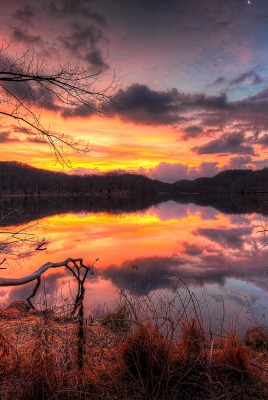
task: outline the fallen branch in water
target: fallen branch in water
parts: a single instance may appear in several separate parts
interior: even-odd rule
[[[89,273],[93,273],[91,267],[85,266],[83,263],[83,259],[81,258],[77,258],[75,259],[71,258],[67,258],[66,260],[61,262],[55,263],[49,262],[40,267],[40,268],[29,275],[25,276],[21,278],[0,278],[0,286],[18,286],[23,285],[32,281],[33,281],[39,277],[46,271],[51,268],[65,267],[72,271],[73,273],[73,268],[75,268],[79,271],[82,267],[86,269],[87,272],[92,271]],[[74,276],[78,278],[78,277],[75,273]],[[71,266],[68,264],[72,263],[73,265]]]
[[[78,289],[76,298],[73,310],[71,314],[74,315],[82,301],[84,296],[84,283],[87,276],[89,274],[93,275],[93,268],[94,264],[91,266],[86,266],[83,262],[83,258],[68,258],[61,262],[55,263],[49,262],[40,267],[39,269],[28,275],[20,278],[0,278],[0,287],[15,286],[20,286],[26,284],[35,280],[37,280],[37,283],[31,295],[26,299],[31,309],[34,307],[30,300],[34,297],[40,285],[41,281],[41,275],[49,269],[54,268],[65,267],[71,271],[73,275],[76,279],[78,283]]]

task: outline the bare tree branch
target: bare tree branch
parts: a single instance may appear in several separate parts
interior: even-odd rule
[[[83,319],[83,302],[85,293],[85,289],[84,284],[88,274],[94,275],[93,269],[95,262],[90,266],[85,265],[82,258],[68,258],[61,262],[55,263],[49,262],[43,265],[37,270],[30,274],[21,278],[0,278],[0,287],[19,286],[26,284],[35,280],[37,280],[36,284],[31,295],[26,299],[30,308],[34,308],[31,300],[36,294],[40,286],[41,282],[41,277],[43,273],[52,268],[66,267],[67,269],[71,271],[76,280],[78,285],[76,299],[71,312],[71,316],[73,316],[78,312],[80,317]]]
[[[20,56],[12,57],[7,53],[7,49],[2,46],[0,50],[0,115],[4,118],[9,118],[14,120],[23,128],[31,134],[37,135],[39,140],[48,142],[58,161],[63,165],[71,166],[68,159],[63,153],[67,148],[86,155],[92,148],[86,143],[55,131],[49,126],[44,126],[41,119],[42,110],[46,109],[61,113],[63,115],[74,115],[77,110],[83,109],[86,115],[96,114],[107,115],[112,109],[119,109],[122,99],[120,94],[113,94],[117,85],[114,75],[109,84],[104,84],[101,79],[105,75],[103,69],[88,71],[78,63],[71,63],[67,61],[64,65],[59,64],[50,69],[44,60],[40,59],[33,49],[29,49]]]
[[[67,258],[66,260],[56,263],[48,262],[40,267],[39,269],[28,275],[20,278],[0,278],[0,287],[15,286],[20,286],[33,281],[39,278],[45,272],[49,269],[54,268],[65,267],[72,270],[75,268],[79,270],[83,267],[87,273],[93,274],[93,270],[92,267],[84,265],[82,258]],[[77,278],[78,280],[78,275]]]

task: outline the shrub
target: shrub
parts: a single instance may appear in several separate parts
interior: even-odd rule
[[[101,324],[109,329],[114,332],[117,333],[127,332],[129,330],[130,326],[129,316],[129,312],[126,306],[121,306],[113,312],[108,314],[102,319]]]
[[[169,380],[169,373],[171,365],[171,360],[169,343],[159,331],[150,324],[139,326],[133,333],[130,333],[122,347],[122,357],[125,377],[135,382],[143,392],[151,393],[152,396],[166,388]]]
[[[182,354],[181,355],[185,363],[189,363],[196,362],[199,358],[203,349],[205,344],[204,341],[204,332],[202,326],[199,325],[197,321],[194,318],[189,322],[184,321],[182,324],[181,345],[181,350]]]
[[[247,331],[245,337],[245,344],[252,347],[256,350],[267,350],[268,348],[268,333],[264,328],[258,327],[254,327],[248,330]]]
[[[223,343],[221,359],[222,364],[228,368],[232,369],[234,375],[240,375],[249,372],[249,361],[247,352],[246,348],[242,345],[240,340],[236,333],[232,332],[228,335],[227,340]]]

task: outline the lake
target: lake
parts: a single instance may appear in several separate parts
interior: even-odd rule
[[[153,296],[157,293],[161,293],[168,298],[172,298],[176,289],[186,285],[198,300],[209,319],[220,321],[225,320],[230,325],[259,323],[266,326],[268,299],[268,276],[264,275],[268,268],[267,248],[263,246],[263,234],[260,225],[265,226],[266,218],[266,199],[240,199],[239,205],[236,198],[232,202],[211,200],[207,201],[193,197],[166,201],[158,204],[132,205],[123,199],[117,208],[115,203],[107,209],[106,200],[97,201],[61,198],[53,201],[44,199],[26,199],[23,204],[14,200],[20,211],[2,223],[2,237],[7,236],[7,232],[24,232],[35,235],[24,239],[41,241],[45,237],[47,250],[41,251],[33,251],[28,255],[32,243],[25,240],[20,248],[10,247],[5,264],[6,269],[1,271],[2,276],[20,277],[32,272],[48,261],[56,262],[64,260],[69,257],[82,257],[86,263],[92,263],[97,259],[94,276],[88,276],[85,306],[87,315],[95,317],[113,305],[118,297],[119,289],[137,296]],[[47,304],[55,306],[70,302],[75,292],[75,283],[70,273],[63,268],[46,272],[39,294],[36,300],[41,308]],[[16,288],[0,288],[0,298],[2,305],[6,305],[17,299],[24,299],[31,293],[34,283]],[[17,261],[16,252],[26,254]]]

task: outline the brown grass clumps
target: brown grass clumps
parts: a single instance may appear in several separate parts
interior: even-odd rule
[[[141,393],[157,397],[158,393],[163,391],[164,387],[166,389],[169,379],[169,373],[171,365],[171,360],[170,345],[161,333],[155,327],[149,324],[139,326],[130,334],[122,345],[121,350],[123,365],[123,377],[131,381],[134,381]]]
[[[229,368],[233,370],[233,374],[241,374],[246,373],[250,371],[249,362],[248,352],[246,348],[242,345],[241,341],[235,332],[228,333],[227,339],[223,342],[221,354],[219,358],[221,362],[227,369]]]
[[[172,318],[167,312],[157,315],[157,309],[150,308],[146,314],[142,314],[146,309],[136,308],[131,304],[130,312],[127,305],[107,315],[100,324],[85,324],[85,349],[82,368],[78,362],[78,323],[72,320],[64,323],[57,321],[50,315],[35,315],[21,310],[21,315],[13,313],[13,309],[6,310],[0,317],[0,400],[100,400],[104,399],[123,400],[233,400],[263,400],[268,398],[268,378],[267,373],[268,357],[244,346],[236,333],[231,333],[217,342],[211,333],[208,335],[202,323],[200,315],[196,316],[178,318],[177,314]],[[167,321],[172,329],[166,329]]]
[[[212,360],[210,356],[211,350],[209,342],[205,337],[205,330],[195,318],[186,323],[184,320],[181,325],[181,335],[180,340],[171,341],[152,324],[140,324],[137,328],[130,332],[127,338],[121,346],[119,351],[122,363],[120,379],[124,383],[126,390],[133,387],[138,399],[181,399],[188,400],[199,399],[214,400],[219,398],[224,399],[267,399],[268,387],[250,364],[250,358],[247,350],[235,333],[231,333],[214,352]]]
[[[116,339],[113,334],[101,327],[86,327],[86,351],[83,369],[78,368],[78,328],[76,323],[72,322],[63,324],[45,316],[31,315],[23,316],[12,319],[0,318],[0,379],[1,383],[0,390],[0,400],[20,400],[67,399],[71,400],[97,398],[92,396],[97,393],[100,400],[103,387],[108,383],[108,371],[112,371],[114,364],[114,356],[110,349],[115,347]]]
[[[245,337],[245,345],[250,346],[256,350],[260,350],[265,351],[263,350],[268,350],[268,331],[261,327],[256,326],[258,327],[252,327],[251,329],[247,330]]]
[[[119,307],[113,312],[106,314],[102,320],[101,319],[101,324],[116,333],[123,333],[128,331],[130,327],[130,315],[127,307],[123,305]]]
[[[200,358],[202,350],[203,350],[205,345],[204,336],[204,331],[202,326],[200,326],[197,320],[193,318],[190,322],[183,321],[181,329],[181,353],[180,357],[183,359],[185,363],[189,363],[196,362]]]

